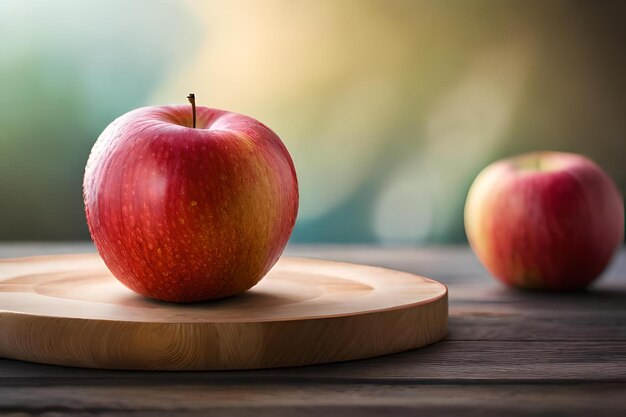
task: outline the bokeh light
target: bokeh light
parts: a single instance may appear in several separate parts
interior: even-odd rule
[[[183,103],[188,92],[195,92],[199,104],[248,114],[264,122],[281,136],[295,160],[301,187],[301,208],[293,242],[378,242],[388,245],[463,242],[462,210],[466,192],[476,173],[490,161],[515,153],[544,148],[587,154],[605,168],[626,191],[626,168],[621,160],[626,148],[626,59],[623,49],[626,39],[626,9],[623,2],[515,1],[478,0],[474,1],[332,0],[307,1],[275,0],[194,1],[0,0],[0,192],[0,237],[5,240],[88,239],[81,198],[82,175],[88,152],[101,130],[116,117],[138,106]]]

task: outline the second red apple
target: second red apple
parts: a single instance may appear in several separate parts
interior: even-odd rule
[[[605,172],[589,159],[575,154],[552,152],[539,152],[499,161],[485,168],[472,184],[465,206],[465,226],[468,239],[477,256],[494,276],[505,283],[522,288],[556,290],[578,290],[584,288],[600,275],[623,240],[624,232],[624,208],[622,198],[615,184]]]

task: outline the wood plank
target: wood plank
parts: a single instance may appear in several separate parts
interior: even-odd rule
[[[464,341],[445,341],[426,348],[378,358],[325,365],[271,370],[218,372],[189,372],[183,373],[107,371],[48,366],[0,359],[0,386],[8,386],[42,384],[67,384],[69,380],[87,384],[104,384],[106,380],[122,383],[133,384],[139,381],[162,381],[169,384],[176,384],[197,381],[229,381],[236,382],[255,381],[267,383],[278,381],[359,382],[366,381],[383,383],[396,380],[403,383],[424,382],[492,381],[500,383],[522,381],[602,381],[607,382],[626,381],[626,342],[581,342],[577,341],[539,342]]]
[[[436,346],[427,356],[443,361],[451,354],[453,364],[456,356],[466,354],[450,343],[456,341],[491,342],[485,345],[467,344],[467,349],[476,351],[484,345],[485,357],[521,355],[527,361],[533,362],[535,355],[557,357],[559,353],[540,341],[553,341],[567,356],[578,349],[576,341],[593,343],[583,345],[574,368],[580,369],[589,355],[602,357],[603,353],[610,360],[617,360],[616,366],[624,367],[624,347],[622,343],[625,338],[625,326],[626,292],[623,288],[626,272],[626,257],[623,250],[599,285],[587,293],[573,294],[546,294],[521,292],[507,289],[485,276],[474,277],[475,270],[470,267],[470,275],[456,272],[473,258],[468,248],[420,249],[388,249],[353,247],[319,247],[303,246],[290,249],[291,253],[384,265],[416,272],[429,267],[434,271],[449,273],[453,280],[450,284],[451,315],[448,342],[441,346]],[[26,367],[39,367],[30,364],[20,365],[10,361],[0,361],[0,377],[13,378]],[[48,253],[52,247],[57,251],[75,252],[77,246],[54,245],[35,245],[34,249]],[[384,364],[399,362],[392,358],[376,359],[375,369],[384,369],[385,379],[393,367]],[[395,356],[407,359],[414,368],[421,354],[411,352]],[[531,369],[525,367],[521,377],[542,378],[550,372],[533,373]],[[440,373],[451,379],[452,368],[442,365]],[[44,371],[44,375],[68,375],[53,367],[54,371]],[[465,379],[475,369],[461,369],[460,376]],[[535,341],[529,346],[512,342],[525,340]],[[0,256],[7,253],[7,245],[0,245]],[[426,369],[433,375],[437,374],[431,363]],[[493,361],[487,358],[483,367],[493,366]],[[473,375],[485,376],[484,370],[479,369]],[[369,361],[365,361],[358,366],[370,367]],[[508,367],[517,366],[514,357]],[[512,344],[493,343],[493,341],[507,341]],[[27,244],[17,251],[34,247]],[[561,370],[553,375],[557,377],[566,371]],[[455,259],[450,268],[444,264]],[[506,346],[520,346],[511,351]],[[82,245],[83,249],[90,250],[90,245]],[[572,371],[568,377],[574,377],[577,372]],[[623,378],[622,373],[611,377]],[[601,340],[614,341],[603,344]]]
[[[21,387],[0,391],[0,414],[19,413],[23,416],[51,414],[92,415],[165,415],[188,416],[211,412],[232,416],[257,416],[262,415],[281,416],[296,415],[319,416],[335,415],[350,416],[400,416],[426,413],[441,416],[455,416],[461,413],[465,416],[520,416],[525,415],[616,416],[626,411],[626,405],[620,398],[626,388],[624,383],[603,384],[584,383],[563,386],[551,384],[531,385],[366,385],[270,384],[266,385],[196,384],[181,386],[123,386],[87,387],[78,385],[47,387]]]
[[[570,293],[558,293],[527,291],[506,287],[495,282],[489,282],[480,281],[449,284],[451,301],[457,303],[480,305],[522,307],[532,306],[542,310],[555,311],[585,311],[589,309],[612,311],[616,309],[623,309],[626,298],[626,279],[624,283],[600,283],[586,291]]]
[[[487,272],[467,246],[427,247],[390,247],[347,245],[294,245],[288,247],[287,251],[293,256],[310,257],[379,266],[415,273],[450,283],[470,280],[474,282],[478,276],[479,281],[488,277]]]
[[[481,284],[457,283],[449,286],[450,296],[449,340],[533,340],[538,341],[557,340],[607,340],[622,341],[626,340],[626,289],[616,286],[607,286],[581,293],[561,294],[532,293],[505,288],[494,284]]]
[[[419,247],[383,247],[372,245],[326,245],[292,244],[287,247],[285,254],[291,256],[306,257],[364,264],[391,268],[426,276],[448,283],[461,282],[481,282],[499,285],[492,279],[467,246]],[[95,251],[93,244],[89,242],[48,243],[44,242],[2,242],[0,246],[0,258],[68,253],[82,253]],[[626,287],[626,249],[622,248],[599,282],[599,287],[615,283]]]
[[[422,248],[408,247],[382,247],[371,245],[314,245],[292,244],[285,249],[285,255],[291,256],[340,261],[385,267],[427,276],[436,276],[447,279],[451,282],[467,278],[486,277],[486,271],[468,248],[464,246],[452,247],[426,247]],[[0,242],[0,259],[29,256],[95,252],[95,246],[90,242],[68,242],[64,243],[28,242]]]
[[[582,309],[576,312],[568,311],[553,311],[537,308],[533,308],[532,304],[525,305],[507,306],[472,305],[466,306],[456,303],[450,308],[448,340],[459,341],[604,341],[626,341],[626,312],[623,308],[615,312],[589,309]]]
[[[285,249],[285,255],[299,257],[323,259],[364,264],[385,267],[425,275],[435,275],[453,280],[468,277],[485,276],[486,272],[468,248],[464,246],[452,247],[427,247],[423,248],[405,247],[387,247],[383,248],[371,245],[313,245],[291,244]],[[95,246],[90,242],[47,243],[43,242],[0,242],[0,258],[7,258],[44,255],[95,252]]]
[[[324,376],[362,378],[396,378],[408,380],[416,379],[457,380],[481,380],[485,379],[507,381],[544,380],[617,381],[626,381],[626,342],[501,342],[448,341],[419,350],[370,360],[366,364],[355,361],[332,365],[327,368],[313,367],[307,373],[312,376]]]
[[[447,279],[451,282],[466,281],[475,282],[495,282],[481,264],[468,246],[445,246],[411,247],[406,246],[392,247],[384,247],[372,245],[293,245],[286,248],[290,255],[295,256],[310,257],[381,266],[429,276],[435,279]],[[626,248],[622,246],[598,283],[626,283]]]

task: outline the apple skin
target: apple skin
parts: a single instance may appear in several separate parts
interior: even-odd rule
[[[470,188],[465,207],[465,228],[470,245],[480,260],[493,276],[505,283],[520,288],[559,291],[573,291],[583,289],[601,274],[622,242],[624,235],[624,210],[623,199],[611,178],[591,160],[576,154],[553,152],[537,152],[499,161],[488,166],[479,174]]]
[[[195,302],[225,297],[241,293],[255,285],[278,260],[293,230],[298,210],[298,186],[294,165],[286,148],[278,136],[263,124],[244,115],[202,107],[196,108],[197,128],[192,128],[192,111],[189,105],[137,108],[116,119],[102,133],[92,149],[85,171],[83,192],[87,222],[93,240],[103,260],[115,277],[133,291],[150,298],[175,302]]]

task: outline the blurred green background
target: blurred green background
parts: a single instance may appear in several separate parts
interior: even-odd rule
[[[452,243],[465,241],[461,215],[466,192],[475,175],[489,162],[504,156],[531,150],[548,149],[585,153],[610,172],[624,194],[626,187],[626,1],[527,1],[257,0],[237,1],[75,0],[0,0],[0,240],[88,240],[81,195],[82,174],[89,150],[104,127],[117,116],[138,106],[185,102],[186,93],[194,90],[200,104],[253,115],[274,129],[285,142],[296,163],[301,189],[301,209],[292,242]]]

